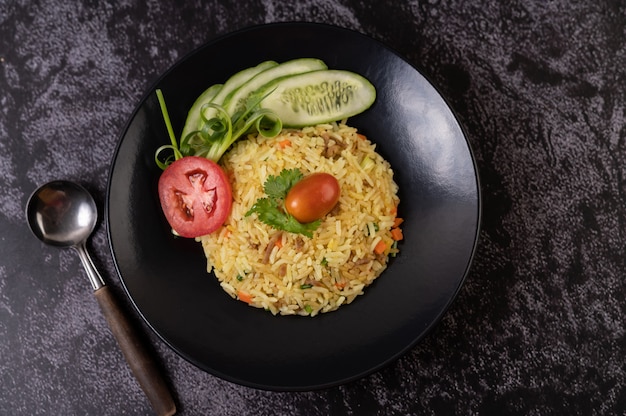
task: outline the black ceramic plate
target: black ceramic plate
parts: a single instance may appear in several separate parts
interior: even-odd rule
[[[322,58],[330,68],[351,70],[368,78],[378,90],[377,100],[369,110],[349,122],[376,143],[378,151],[391,163],[399,189],[399,214],[404,217],[402,250],[379,279],[351,304],[314,318],[276,316],[231,299],[220,287],[215,277],[206,273],[206,262],[199,242],[173,237],[160,209],[156,185],[160,172],[153,160],[154,150],[170,141],[152,88],[136,109],[120,139],[111,167],[107,206],[108,231],[113,258],[124,286],[143,319],[177,353],[207,372],[236,383],[270,390],[307,390],[338,385],[373,372],[408,351],[439,321],[461,287],[475,250],[480,218],[480,196],[474,160],[462,130],[447,104],[429,82],[407,62],[380,43],[353,31],[317,24],[286,23],[254,27],[227,35],[203,46],[174,65],[154,86],[163,90],[175,130],[181,131],[189,106],[207,86],[225,81],[231,74],[265,60],[283,61],[301,57]]]

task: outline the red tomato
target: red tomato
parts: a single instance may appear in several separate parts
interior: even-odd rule
[[[158,185],[159,196],[162,208],[167,220],[174,231],[182,237],[192,238],[208,234],[216,230],[223,224],[230,213],[232,205],[232,193],[230,184],[226,175],[220,166],[211,160],[202,157],[188,156],[180,159],[170,164],[160,177]]]
[[[299,181],[291,188],[286,197],[285,202],[285,207],[288,213],[301,223],[308,223],[320,219],[330,212],[338,202],[340,195],[340,187],[336,178],[328,173],[313,173]]]

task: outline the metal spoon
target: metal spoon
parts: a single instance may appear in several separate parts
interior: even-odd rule
[[[177,410],[171,394],[165,382],[159,373],[156,364],[142,345],[136,334],[95,267],[86,249],[86,241],[94,229],[97,221],[97,210],[95,202],[87,190],[78,184],[67,181],[53,181],[39,187],[30,197],[27,204],[26,215],[28,223],[35,236],[45,243],[59,247],[73,247],[77,251],[94,290],[94,294],[117,341],[133,373],[158,415],[173,415]]]

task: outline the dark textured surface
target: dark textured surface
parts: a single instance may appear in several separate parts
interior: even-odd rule
[[[617,1],[513,1],[504,5],[494,1],[360,2],[354,0],[283,2],[265,0],[188,2],[183,7],[172,2],[29,2],[8,0],[0,3],[0,185],[0,415],[146,415],[152,413],[109,333],[75,253],[42,246],[27,230],[23,212],[27,197],[38,184],[57,178],[77,180],[91,190],[103,207],[110,159],[122,127],[147,87],[177,59],[217,35],[254,24],[290,20],[305,20],[332,23],[368,34],[397,50],[439,86],[464,125],[477,159],[484,194],[484,225],[474,266],[460,295],[439,326],[406,356],[377,373],[346,386],[316,392],[276,393],[241,387],[206,374],[177,356],[146,330],[124,297],[110,258],[104,227],[101,223],[89,245],[96,262],[150,342],[176,394],[182,415],[469,414],[621,414],[626,409],[625,212],[626,5]]]

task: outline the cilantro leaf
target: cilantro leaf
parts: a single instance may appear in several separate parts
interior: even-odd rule
[[[304,235],[310,238],[313,236],[313,232],[320,226],[321,220],[303,224],[299,222],[292,216],[284,212],[278,205],[276,200],[269,198],[260,198],[244,216],[249,216],[256,213],[260,221],[277,229]]]
[[[264,184],[264,190],[268,197],[258,199],[248,212],[245,215],[246,217],[256,213],[260,221],[277,229],[304,235],[310,238],[313,236],[313,232],[321,225],[321,219],[310,223],[300,223],[292,216],[285,211],[284,206],[284,200],[287,194],[293,185],[303,178],[303,175],[299,169],[283,169],[278,176],[270,175]]]
[[[313,222],[307,223],[301,223],[297,221],[294,217],[286,213],[287,221],[283,225],[282,229],[289,232],[295,233],[302,234],[312,239],[313,232],[321,225],[321,220],[317,220]]]
[[[260,198],[256,202],[248,212],[246,212],[245,216],[249,216],[255,212],[258,216],[259,220],[275,228],[285,221],[283,217],[284,215],[273,200],[269,198]]]
[[[284,199],[291,188],[294,185],[303,178],[303,175],[299,169],[283,169],[279,175],[279,176],[270,175],[264,184],[264,191],[270,198],[279,199]]]

